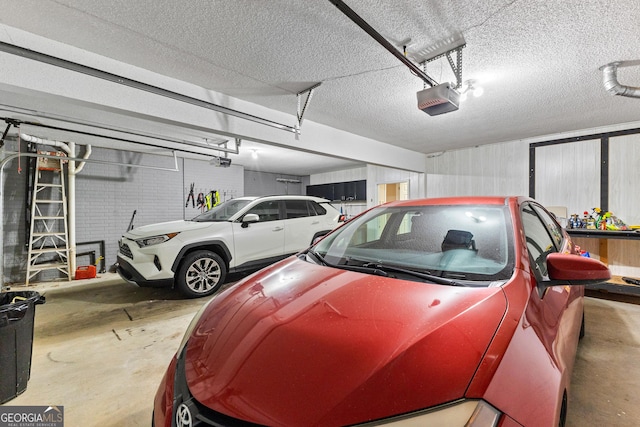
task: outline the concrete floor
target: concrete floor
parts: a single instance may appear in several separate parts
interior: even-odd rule
[[[25,392],[4,405],[64,405],[66,426],[150,426],[154,394],[168,364],[176,349],[191,318],[205,300],[185,300],[171,290],[138,288],[123,282],[115,275],[105,274],[102,278],[74,282],[73,286],[60,284],[36,286],[35,290],[46,296],[47,302],[36,307],[31,378]],[[568,426],[636,426],[640,424],[640,399],[636,394],[640,389],[640,305],[586,297],[587,334],[580,344],[574,371],[569,405]]]

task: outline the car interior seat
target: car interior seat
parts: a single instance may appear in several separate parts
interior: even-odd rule
[[[423,238],[427,235],[428,225],[428,219],[426,215],[416,215],[411,218],[411,236]]]
[[[467,231],[450,229],[447,233],[443,241],[441,246],[443,252],[454,249],[466,249],[470,250],[477,251],[473,238],[473,234]]]

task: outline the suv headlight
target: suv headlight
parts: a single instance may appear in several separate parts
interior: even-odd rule
[[[138,239],[134,240],[141,248],[158,244],[163,243],[171,239],[180,233],[170,233]]]
[[[360,427],[379,426],[408,427],[418,427],[427,425],[440,426],[483,427],[495,427],[498,423],[502,414],[495,408],[484,401],[480,400],[465,400],[426,410],[359,425]]]

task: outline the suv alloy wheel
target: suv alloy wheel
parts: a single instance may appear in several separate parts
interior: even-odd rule
[[[225,263],[220,256],[211,251],[205,250],[199,250],[189,254],[185,257],[178,270],[176,276],[176,285],[177,289],[187,296],[192,298],[205,296],[213,294],[221,287],[225,280],[226,274],[226,267]]]

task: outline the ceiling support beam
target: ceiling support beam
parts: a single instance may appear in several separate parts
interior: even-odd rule
[[[213,153],[209,154],[202,152],[179,147],[175,148],[159,144],[152,143],[105,134],[101,134],[94,132],[84,131],[77,129],[55,126],[37,122],[18,120],[4,117],[0,117],[0,119],[8,123],[11,122],[15,127],[19,128],[20,124],[41,128],[72,133],[91,137],[100,138],[144,146],[169,150],[172,152],[181,152],[191,154],[206,156],[216,156]],[[197,143],[193,143],[184,140],[168,138],[169,137],[160,138],[152,135],[134,134],[130,135],[143,137],[152,139],[177,143],[181,145],[191,146],[199,148],[218,152],[223,151],[227,151],[238,155],[239,144],[235,149],[222,148],[218,144],[214,147],[207,145]],[[103,126],[102,130],[124,133],[128,133],[117,129],[109,129]]]
[[[205,101],[155,86],[80,64],[4,42],[0,42],[0,51],[1,51],[62,68],[81,73],[133,88],[176,100],[221,113],[243,119],[289,132],[296,133],[297,131],[295,127],[286,125],[239,111]]]
[[[300,131],[303,119],[304,114],[310,102],[314,90],[322,84],[319,82],[304,90],[297,93],[297,112],[296,139],[299,139]],[[306,99],[302,108],[301,107],[301,96],[308,92]]]
[[[406,57],[403,53],[398,50],[354,11],[350,8],[341,0],[328,0],[333,4],[348,17],[368,34],[397,58],[404,64],[417,76],[422,79],[425,83],[432,87],[437,86],[437,82],[425,73],[419,67]]]
[[[84,121],[41,111],[29,110],[0,104],[0,120],[10,123],[17,127],[22,123],[32,126],[47,128],[109,139],[118,140],[122,142],[144,144],[133,140],[114,138],[104,135],[99,135],[93,132],[83,131],[73,127],[78,126],[85,128],[98,129],[110,132],[145,138],[201,148],[206,150],[213,149],[212,143],[218,146],[216,150],[239,155],[238,144],[235,149],[220,147],[222,143],[229,139],[211,141],[206,136],[203,143],[180,138],[174,138],[160,134],[155,134],[123,128],[105,125],[96,122]],[[190,125],[186,125],[176,122],[169,122],[165,121],[161,123],[196,131],[216,134],[228,138],[232,137],[238,140],[242,138],[251,140],[251,138],[227,132],[217,131],[213,129]],[[5,112],[25,115],[39,119],[49,119],[55,122],[61,122],[73,126],[67,127],[57,126],[36,121],[37,122],[21,119],[14,119],[1,116]],[[153,145],[158,147],[187,152],[195,154],[175,147],[167,147],[159,145]],[[254,142],[264,142],[259,139]],[[205,155],[204,153],[196,153]]]
[[[422,61],[421,64],[426,71],[426,64],[444,57],[446,57],[453,73],[456,78],[456,82],[455,89],[459,89],[462,85],[462,49],[467,46],[463,36],[460,33],[459,39],[456,40],[441,47],[437,53],[435,52],[428,58]],[[451,54],[456,51],[456,59],[455,64]]]

